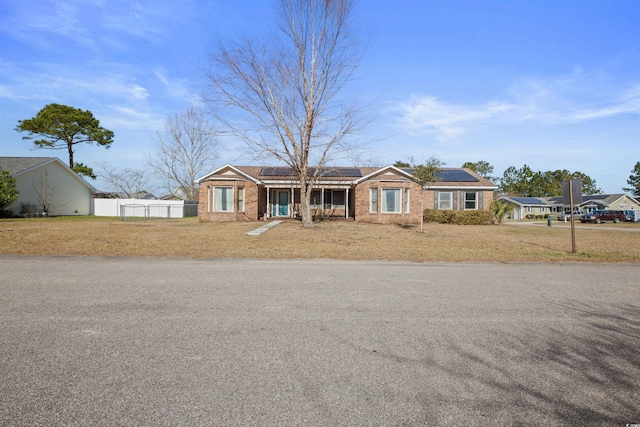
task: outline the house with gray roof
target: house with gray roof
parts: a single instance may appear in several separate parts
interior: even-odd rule
[[[520,197],[504,196],[498,199],[506,202],[513,206],[513,210],[511,214],[508,214],[507,219],[514,219],[518,220],[523,219],[541,217],[547,217],[550,215],[562,212],[562,206],[558,207],[554,201],[546,200],[544,198],[526,197]]]
[[[628,194],[620,193],[618,194],[604,194],[583,196],[583,201],[578,205],[581,211],[586,212],[592,212],[599,209],[618,210],[640,210],[640,201]]]
[[[16,187],[19,192],[18,200],[8,208],[16,215],[23,213],[42,215],[91,215],[91,195],[96,189],[83,179],[58,158],[54,157],[0,157],[0,170],[8,171],[16,180]]]
[[[570,207],[563,205],[563,196],[545,197],[519,197],[503,196],[498,199],[511,204],[514,208],[510,219],[525,219],[529,218],[554,216],[561,213],[570,213]],[[582,202],[574,204],[577,211],[586,213],[601,209],[610,210],[633,210],[640,211],[640,201],[629,195],[620,193],[622,194],[608,194],[588,195],[582,196]]]

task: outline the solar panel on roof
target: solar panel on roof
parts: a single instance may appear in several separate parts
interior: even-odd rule
[[[332,175],[328,175],[324,173],[321,174],[324,176],[334,176],[338,177],[342,176],[347,177],[362,177],[362,174],[359,168],[326,168],[324,169],[329,169],[330,174]]]
[[[512,199],[519,202],[523,204],[533,205],[536,204],[542,205],[546,204],[542,201],[536,198],[532,197],[512,197]]]
[[[287,176],[294,175],[293,169],[290,167],[263,167],[260,173],[261,176]]]
[[[323,167],[318,172],[318,176],[325,177],[363,177],[359,168],[336,167]],[[261,176],[294,176],[295,174],[291,167],[283,166],[285,167],[263,167],[260,173]],[[314,175],[316,171],[316,168],[309,168],[309,175]]]
[[[463,170],[442,170],[436,173],[436,174],[440,182],[479,182],[479,179],[478,179],[467,172]]]

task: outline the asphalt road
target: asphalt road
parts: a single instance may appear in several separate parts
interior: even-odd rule
[[[529,264],[423,264],[378,262],[138,259],[75,257],[0,257],[0,426],[65,425],[69,426],[304,425],[372,425],[395,426],[622,425],[640,422],[640,265]]]

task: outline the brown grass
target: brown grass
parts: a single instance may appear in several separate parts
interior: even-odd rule
[[[558,227],[532,227],[507,225],[491,226],[464,226],[425,224],[425,233],[421,234],[415,226],[376,225],[344,221],[324,221],[307,230],[296,221],[287,221],[258,236],[247,236],[246,232],[259,227],[264,223],[200,223],[196,218],[168,221],[141,221],[121,222],[113,218],[82,217],[0,220],[0,254],[128,256],[207,258],[324,258],[354,260],[385,260],[423,262],[427,261],[532,262],[554,262],[567,261],[640,263],[640,233],[619,231],[602,230],[577,227],[577,253],[572,255],[570,229]]]

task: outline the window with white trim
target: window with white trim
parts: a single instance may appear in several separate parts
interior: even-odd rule
[[[370,213],[377,213],[378,211],[378,189],[376,188],[371,188],[370,191]]]
[[[438,192],[437,193],[437,209],[440,210],[451,210],[452,208],[452,192],[440,191]]]
[[[476,210],[477,208],[477,192],[465,192],[464,195],[464,209],[467,210]]]
[[[221,212],[229,212],[233,211],[233,187],[214,187],[214,211]]]
[[[382,213],[401,213],[401,189],[393,189],[383,188],[382,191]]]

